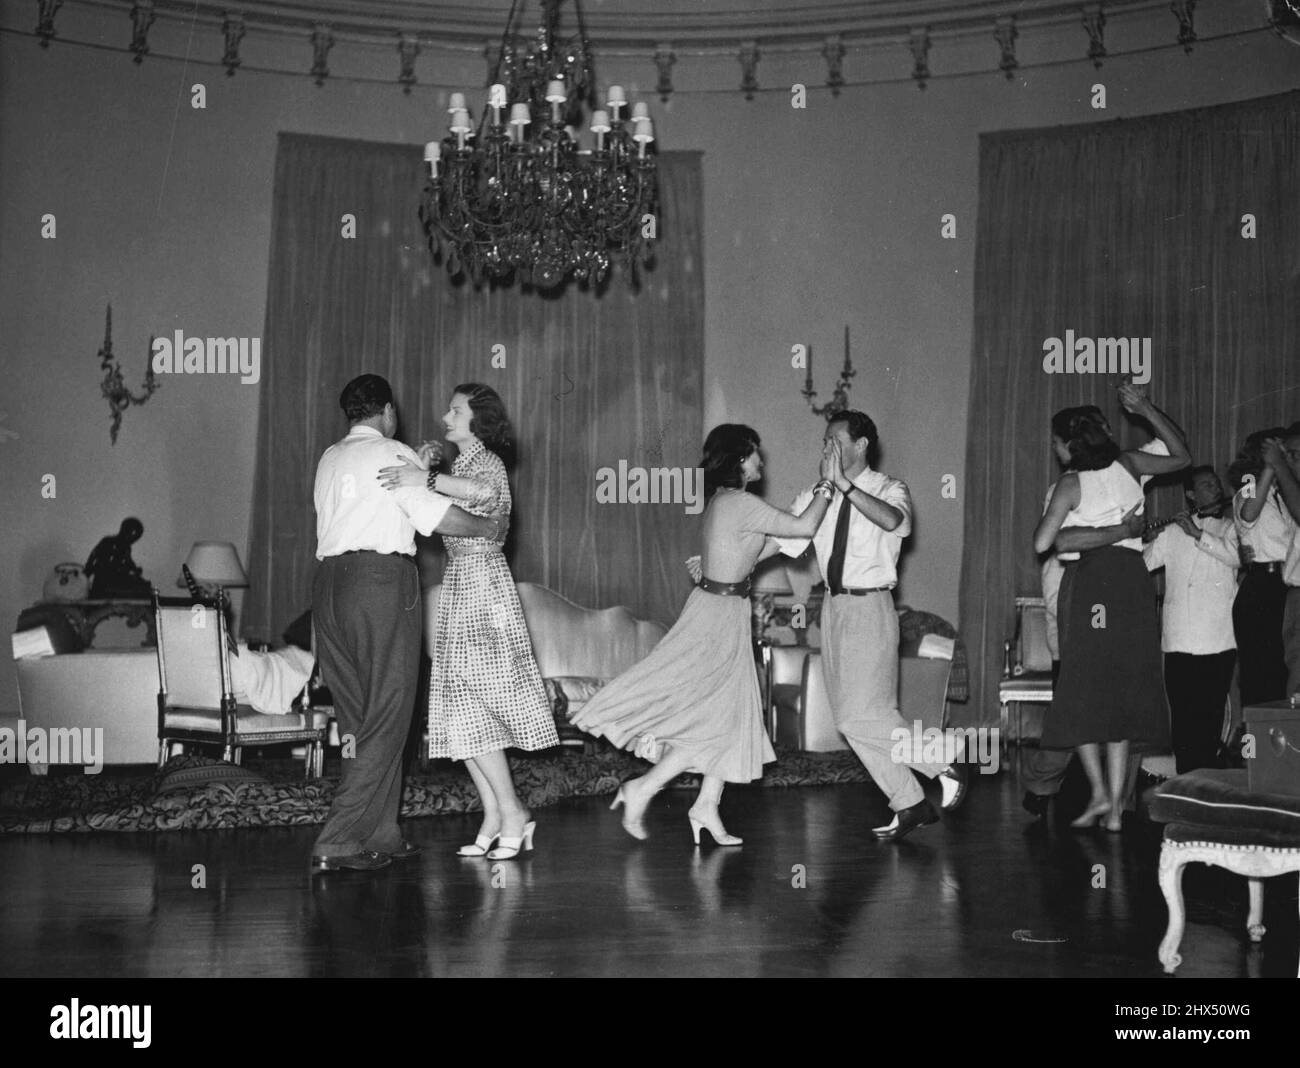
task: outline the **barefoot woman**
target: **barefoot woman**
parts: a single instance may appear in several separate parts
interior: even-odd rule
[[[775,756],[762,725],[759,690],[751,642],[750,573],[757,562],[780,551],[770,536],[809,537],[816,531],[834,491],[829,482],[820,483],[814,501],[798,516],[773,508],[745,490],[760,478],[759,436],[747,426],[726,423],[711,431],[705,443],[702,465],[709,504],[704,517],[703,575],[676,623],[649,657],[610,683],[573,718],[576,726],[656,763],[649,773],[622,786],[612,807],[625,805],[623,826],[634,838],[645,839],[643,816],[651,798],[682,772],[696,772],[704,776],[700,792],[688,816],[697,845],[700,829],[707,829],[719,845],[740,845],[742,840],[725,832],[718,810],[724,782],[752,782]],[[829,455],[823,461],[823,478],[831,463]]]
[[[498,539],[445,537],[448,560],[438,607],[430,686],[429,756],[464,760],[483,803],[484,821],[474,844],[462,847],[459,854],[507,860],[532,847],[534,823],[516,793],[505,751],[508,747],[536,751],[560,744],[532,648],[514,582],[502,551],[512,498],[501,453],[509,446],[510,427],[501,399],[489,386],[472,383],[457,386],[444,419],[447,440],[457,444],[460,451],[449,475],[408,466],[387,468],[381,474],[389,488],[417,483],[457,501],[470,514],[495,516],[502,521]],[[432,459],[426,449],[420,458]]]

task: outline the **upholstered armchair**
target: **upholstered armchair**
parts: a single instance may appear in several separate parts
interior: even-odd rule
[[[291,743],[306,746],[306,777],[320,776],[323,765],[323,745],[329,713],[308,708],[286,714],[265,714],[237,703],[229,659],[234,648],[228,632],[225,613],[220,603],[161,597],[154,591],[158,667],[157,724],[159,767],[165,763],[174,742],[220,746],[225,760],[239,763],[242,747]]]

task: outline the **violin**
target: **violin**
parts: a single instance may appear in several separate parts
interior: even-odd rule
[[[1190,511],[1181,512],[1174,516],[1150,522],[1145,526],[1142,537],[1148,538],[1184,517],[1193,518],[1221,518],[1229,502],[1228,498],[1224,497],[1213,504]]]

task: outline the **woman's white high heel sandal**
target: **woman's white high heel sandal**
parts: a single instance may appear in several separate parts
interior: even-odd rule
[[[486,854],[487,858],[493,860],[513,859],[521,852],[532,851],[535,826],[535,821],[529,821],[525,826],[521,837],[500,837],[500,845]]]
[[[485,856],[501,836],[496,834],[490,836],[478,834],[473,844],[462,846],[457,851],[457,855],[464,857],[478,857]]]

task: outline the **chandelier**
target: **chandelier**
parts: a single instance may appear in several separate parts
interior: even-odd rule
[[[462,93],[450,94],[448,136],[425,146],[428,174],[419,215],[436,261],[445,262],[451,276],[467,275],[475,285],[515,278],[541,289],[553,288],[569,277],[602,285],[613,266],[621,267],[635,283],[638,266],[652,261],[652,240],[656,233],[657,173],[652,120],[644,103],[629,105],[622,86],[608,86],[603,107],[597,107],[590,44],[577,0],[578,35],[563,41],[559,33],[560,0],[542,0],[543,18],[536,40],[518,48],[519,2],[514,0],[477,131]],[[591,147],[581,146],[577,128],[585,107],[590,113]]]

